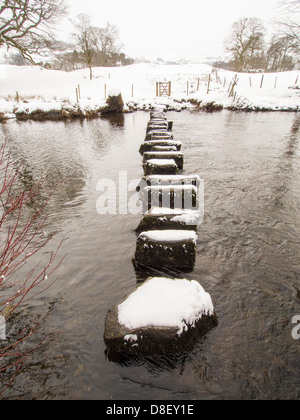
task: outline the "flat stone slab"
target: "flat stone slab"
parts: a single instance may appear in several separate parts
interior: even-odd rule
[[[197,235],[194,231],[180,230],[155,230],[143,232],[138,236],[134,262],[137,267],[145,266],[152,267],[176,268],[186,270],[193,269],[195,264],[197,248]]]
[[[146,133],[146,137],[145,139],[146,141],[150,140],[165,139],[174,139],[174,135],[168,131],[166,130],[151,130]]]
[[[176,163],[173,159],[150,159],[143,164],[144,171],[144,175],[146,176],[151,175],[175,175],[179,170],[179,169]]]
[[[153,176],[148,176],[143,178],[143,183],[149,186],[168,185],[192,185],[198,187],[200,186],[200,181],[201,183],[200,176],[198,175],[175,175],[171,176],[167,175],[151,175]]]
[[[145,152],[143,156],[143,159],[144,163],[149,160],[152,159],[174,159],[175,163],[181,171],[183,168],[184,161],[184,157],[183,153],[176,151],[163,151],[159,152],[153,151],[149,151],[151,152]]]
[[[150,120],[147,125],[147,128],[152,129],[162,129],[160,128],[168,129],[169,125],[168,121],[167,120],[163,120],[157,121],[159,120],[153,121],[155,120]]]
[[[163,207],[171,209],[175,209],[186,210],[184,209],[196,210],[199,208],[198,199],[198,188],[193,185],[158,185],[154,186],[147,186],[140,191],[140,197],[144,205],[143,208],[149,209],[152,207]]]
[[[107,314],[105,324],[104,341],[109,351],[116,353],[127,355],[154,356],[175,354],[193,349],[198,340],[205,335],[213,328],[219,324],[217,319],[211,297],[198,282],[184,279],[172,279],[155,277],[150,278],[133,292],[124,298],[121,303],[114,306]]]
[[[180,151],[182,146],[182,143],[177,141],[171,140],[154,140],[150,141],[145,141],[142,145],[141,143],[140,149],[139,151],[141,155],[148,151],[154,151],[154,148],[157,147],[175,147],[177,151]]]
[[[177,209],[172,210],[168,208],[154,207],[147,211],[144,215],[140,222],[138,228],[136,229],[136,233],[139,234],[145,231],[156,230],[192,230],[196,232],[198,228],[201,218],[201,214],[197,211],[189,210],[181,211]]]

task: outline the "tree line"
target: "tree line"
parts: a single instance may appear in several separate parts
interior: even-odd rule
[[[92,66],[111,66],[132,64],[133,60],[129,59],[121,51],[123,46],[120,39],[118,28],[114,25],[108,22],[104,28],[92,26],[90,17],[84,14],[80,14],[74,24],[73,42],[66,43],[56,39],[55,25],[69,14],[64,0],[0,0],[0,47],[6,45],[8,49],[13,49],[14,53],[10,55],[9,60],[10,64],[23,65],[27,63],[42,65],[49,68],[62,69],[68,71],[88,67],[92,78]]]
[[[286,71],[293,70],[299,58],[300,50],[300,0],[287,0],[281,3],[281,16],[280,20],[276,22],[276,31],[269,42],[266,42],[266,29],[263,21],[258,18],[243,18],[233,24],[230,35],[225,42],[225,49],[230,55],[230,59],[225,62],[219,62],[215,63],[216,66],[239,72],[255,70],[259,69],[270,72]]]

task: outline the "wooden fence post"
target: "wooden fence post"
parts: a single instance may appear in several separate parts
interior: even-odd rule
[[[81,93],[80,86],[78,83],[78,94],[80,100],[81,98]]]
[[[262,75],[262,78],[260,88],[264,87],[263,86],[264,80],[264,75]]]
[[[276,75],[274,88],[275,90],[277,87],[277,82],[278,78]]]
[[[169,96],[171,96],[171,80],[169,83]]]
[[[207,94],[209,94],[210,86],[211,78],[211,74],[209,74],[209,77],[207,90]]]
[[[159,84],[160,83],[156,82],[156,97],[160,96],[159,95]]]
[[[76,88],[76,102],[78,103],[79,102],[78,93],[78,88]]]

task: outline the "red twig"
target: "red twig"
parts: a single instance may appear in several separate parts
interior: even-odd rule
[[[33,215],[28,214],[30,204],[38,197],[45,182],[44,178],[29,191],[26,191],[20,180],[22,164],[15,169],[10,159],[5,155],[5,145],[0,148],[0,276],[0,316],[4,317],[6,321],[11,318],[14,313],[21,310],[22,305],[47,290],[57,279],[49,282],[49,277],[51,277],[61,263],[63,258],[59,262],[54,264],[62,243],[58,247],[52,254],[44,267],[40,269],[40,263],[26,270],[26,263],[48,244],[49,240],[43,231],[47,218],[41,216],[51,197],[51,194]],[[0,383],[0,395],[9,387],[29,355],[42,344],[43,340],[32,350],[21,350],[37,330],[42,320],[34,322],[29,331],[24,330],[7,345],[0,345],[0,373],[1,377],[7,377],[4,385]],[[21,275],[20,268],[26,274]]]

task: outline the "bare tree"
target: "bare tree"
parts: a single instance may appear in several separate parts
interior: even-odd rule
[[[95,29],[91,25],[91,17],[85,14],[81,14],[77,16],[78,21],[74,24],[76,31],[73,36],[80,51],[79,54],[82,60],[90,70],[90,78],[92,81],[93,75],[92,70],[96,49],[96,40]]]
[[[0,0],[0,46],[5,45],[9,48],[12,47],[20,51],[23,57],[33,64],[36,64],[36,55],[43,53],[52,46],[51,44],[54,39],[53,32],[53,26],[66,12],[66,8],[64,4],[64,0]]]
[[[95,44],[97,52],[100,56],[103,65],[106,66],[110,57],[114,54],[119,53],[123,45],[120,40],[118,28],[114,25],[107,22],[105,28],[93,28],[94,34]]]
[[[285,0],[280,3],[281,14],[281,18],[278,22],[284,34],[294,40],[300,43],[300,0]]]
[[[294,39],[289,36],[285,35],[286,36],[275,35],[272,39],[270,45],[266,54],[266,60],[268,71],[274,72],[281,71],[286,71],[293,70],[295,65],[294,58],[300,51],[300,46],[298,42]]]
[[[225,44],[228,52],[232,53],[233,59],[235,63],[235,71],[242,71],[249,67],[258,59],[260,54],[263,54],[265,30],[262,20],[257,18],[243,18],[233,24],[230,36]]]

